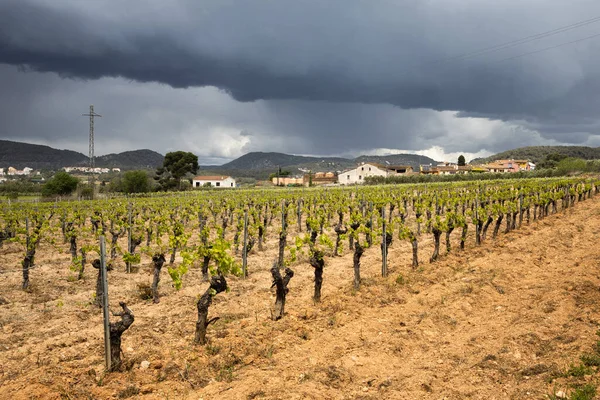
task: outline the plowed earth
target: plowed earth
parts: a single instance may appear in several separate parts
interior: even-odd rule
[[[421,267],[412,269],[410,243],[394,240],[389,253],[390,275],[381,278],[381,253],[377,246],[367,250],[362,260],[362,286],[357,292],[352,289],[352,255],[346,247],[343,257],[326,259],[322,303],[312,304],[313,270],[304,259],[291,266],[296,273],[290,283],[285,316],[280,322],[269,319],[274,298],[269,270],[276,253],[276,228],[271,228],[267,250],[249,255],[249,279],[228,278],[231,291],[217,295],[208,315],[221,318],[208,328],[209,345],[197,346],[192,343],[196,318],[195,301],[207,288],[197,267],[185,275],[183,289],[176,292],[164,267],[160,288],[162,296],[160,304],[139,298],[138,283],[151,283],[151,262],[144,257],[139,272],[127,275],[121,265],[109,274],[110,307],[116,311],[119,301],[126,301],[135,315],[135,322],[123,336],[124,371],[104,374],[102,314],[91,302],[95,288],[96,272],[88,264],[83,281],[73,281],[68,254],[42,246],[31,274],[32,290],[20,291],[22,248],[11,242],[0,248],[0,296],[8,303],[0,306],[0,399],[106,399],[111,398],[186,399],[542,399],[557,390],[569,391],[565,378],[557,377],[595,344],[600,321],[600,198],[594,198],[504,235],[475,247],[472,235],[464,252],[458,250],[459,231],[452,234],[453,251],[434,263],[427,262],[432,251],[431,234],[422,234],[419,252]],[[580,378],[584,382],[597,380],[596,373]],[[149,361],[149,368],[141,368],[141,361]]]

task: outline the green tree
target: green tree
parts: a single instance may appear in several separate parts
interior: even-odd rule
[[[124,174],[121,181],[121,188],[123,192],[128,194],[133,193],[145,193],[150,191],[150,184],[147,173],[141,170],[137,170],[135,171],[129,171]]]
[[[175,188],[179,190],[181,187],[181,179],[188,174],[195,174],[198,169],[198,157],[192,153],[181,151],[167,153],[163,162],[163,165],[157,169],[156,178],[162,190],[167,190]]]
[[[464,166],[466,165],[466,161],[464,156],[462,155],[461,154],[458,158],[458,166]]]
[[[63,171],[59,171],[61,172],[56,173],[53,177],[46,182],[42,189],[42,195],[46,197],[59,196],[69,195],[76,190],[79,183],[78,179]]]
[[[286,177],[291,175],[291,172],[287,170],[283,170],[279,169],[278,172],[271,173],[269,176],[269,180],[271,180],[276,177],[278,176],[281,177]]]

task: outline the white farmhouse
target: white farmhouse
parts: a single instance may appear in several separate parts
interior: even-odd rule
[[[364,182],[365,177],[370,176],[380,176],[384,177],[388,175],[386,170],[375,165],[370,163],[364,163],[353,169],[349,170],[343,172],[338,175],[338,183],[346,185],[361,183],[365,183]]]
[[[235,179],[229,176],[198,176],[193,179],[193,187],[196,188],[202,187],[209,183],[211,187],[226,188],[234,188],[236,185]]]
[[[343,185],[358,184],[364,183],[366,177],[377,176],[385,177],[409,174],[413,172],[413,168],[410,166],[401,166],[385,165],[373,163],[364,163],[353,169],[342,172],[338,175],[338,183]]]

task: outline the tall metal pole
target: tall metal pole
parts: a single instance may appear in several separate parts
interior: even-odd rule
[[[128,208],[128,250],[127,250],[130,256],[132,255],[132,203],[129,203]],[[126,266],[127,272],[127,273],[131,273],[131,261],[128,261]]]
[[[91,176],[91,181],[93,182],[94,175],[93,174],[93,170],[95,166],[94,153],[94,118],[97,117],[102,117],[102,116],[94,112],[94,106],[90,105],[89,114],[81,114],[89,117],[89,165]]]
[[[109,322],[108,290],[106,260],[106,250],[105,237],[100,235],[100,247],[101,275],[103,294],[102,303],[104,323],[105,360],[107,371],[111,371],[110,327]]]
[[[244,215],[243,241],[242,258],[242,267],[243,277],[246,278],[247,276],[247,252],[248,230],[248,210],[245,210]]]
[[[382,218],[382,251],[382,277],[386,277],[387,275],[387,245],[386,241],[387,237],[386,232],[386,217],[385,208],[385,204],[382,208],[381,212]]]

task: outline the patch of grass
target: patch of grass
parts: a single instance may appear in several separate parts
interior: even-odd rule
[[[275,349],[273,345],[268,345],[264,347],[259,351],[259,355],[264,358],[271,359],[273,356]]]
[[[241,360],[238,356],[233,353],[229,353],[219,362],[214,365],[217,370],[215,379],[220,382],[232,382],[234,379],[234,374],[236,366],[240,364]]]
[[[566,377],[584,377],[585,375],[589,375],[593,373],[593,370],[589,367],[583,364],[575,365],[572,364],[565,372],[564,375]]]
[[[153,299],[152,289],[150,285],[146,283],[138,283],[137,286],[138,295],[140,299],[145,300],[149,300]]]
[[[588,354],[583,354],[580,358],[583,364],[588,367],[600,367],[600,354],[596,353],[586,353]]]
[[[590,384],[585,385],[575,389],[571,394],[569,398],[571,400],[593,400],[595,397],[597,392],[596,387]]]
[[[234,377],[233,373],[234,371],[234,366],[223,366],[217,373],[216,380],[219,382],[232,382]]]
[[[395,283],[399,285],[403,285],[406,284],[406,278],[401,273],[396,277],[395,282]]]
[[[221,348],[220,346],[216,346],[216,345],[207,344],[205,347],[206,354],[212,356],[216,355],[220,352]]]

